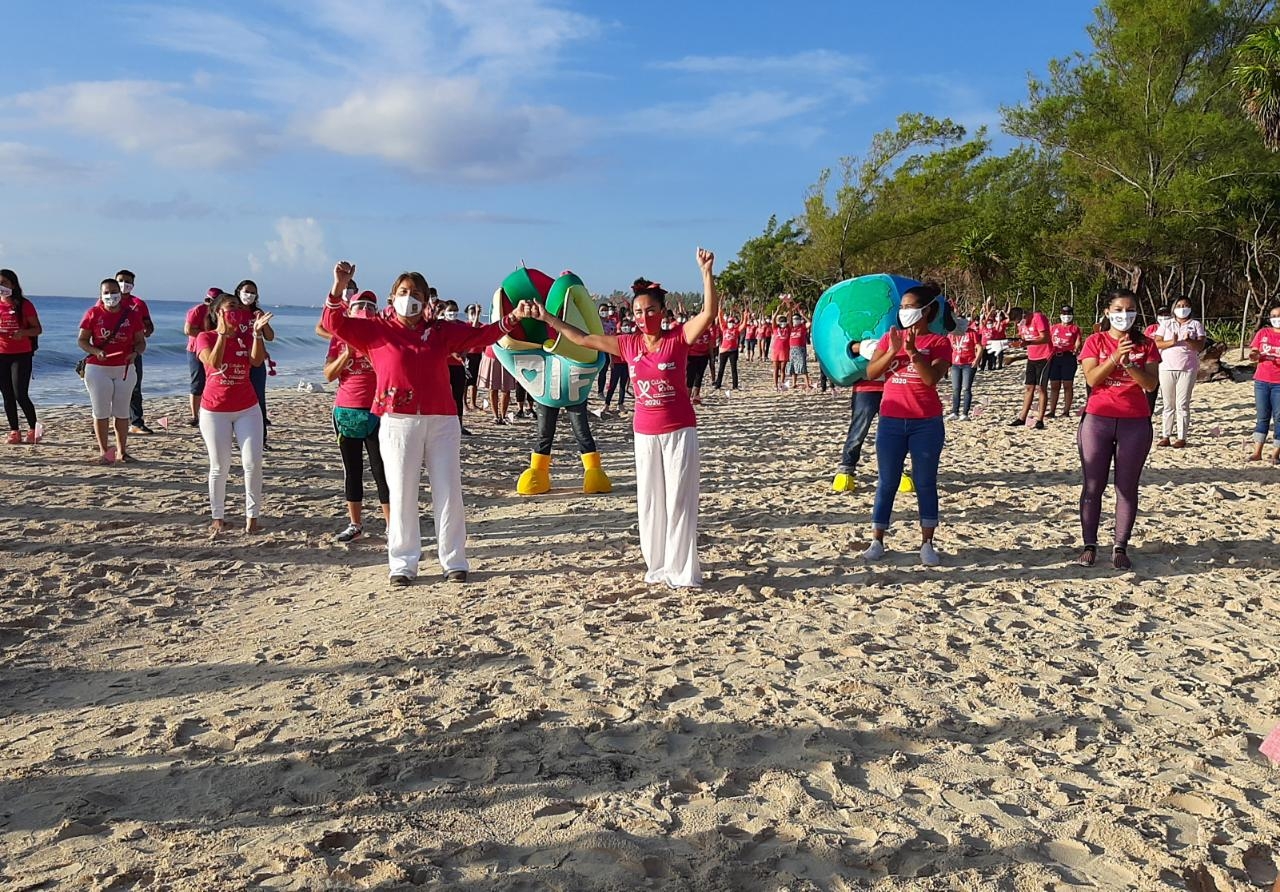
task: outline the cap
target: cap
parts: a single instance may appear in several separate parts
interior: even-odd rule
[[[215,299],[219,296],[224,293],[219,287],[210,287],[206,293],[206,299]]]

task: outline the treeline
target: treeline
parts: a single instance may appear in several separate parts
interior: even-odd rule
[[[783,222],[773,216],[762,233],[746,242],[718,279],[723,292],[740,302],[767,309],[785,292],[811,303],[833,282],[876,271],[937,280],[964,309],[985,303],[1073,304],[1084,319],[1095,314],[1097,297],[1110,287],[1128,287],[1138,294],[1148,315],[1177,296],[1191,296],[1206,319],[1229,317],[1249,327],[1280,292],[1280,158],[1264,143],[1268,114],[1280,107],[1280,32],[1274,0],[1108,0],[1096,9],[1091,52],[1049,62],[1048,78],[1031,80],[1025,102],[1002,110],[1002,129],[1021,141],[1017,149],[998,155],[984,129],[972,134],[953,122],[916,114],[902,115],[895,128],[876,135],[863,156],[842,158],[835,169],[822,171],[804,199],[803,210]]]

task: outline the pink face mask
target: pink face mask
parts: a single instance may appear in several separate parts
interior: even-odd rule
[[[658,314],[642,316],[637,322],[638,327],[645,333],[651,335],[659,335],[663,330],[663,317]]]

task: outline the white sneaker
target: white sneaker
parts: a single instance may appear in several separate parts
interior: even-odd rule
[[[869,547],[865,550],[861,556],[864,561],[877,561],[882,559],[885,553],[885,549],[882,541],[873,539]]]
[[[967,413],[962,413],[957,420],[964,421],[969,421],[971,416]]]
[[[940,558],[938,553],[930,540],[923,543],[920,549],[920,554],[922,565],[927,566],[938,566],[940,562]]]
[[[947,415],[945,420],[950,421],[955,421],[960,420],[960,416],[955,413],[951,413]]]

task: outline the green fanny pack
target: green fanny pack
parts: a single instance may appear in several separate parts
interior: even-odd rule
[[[333,421],[335,432],[341,437],[352,439],[365,439],[377,431],[380,419],[369,410],[351,408],[335,407],[333,411]]]

